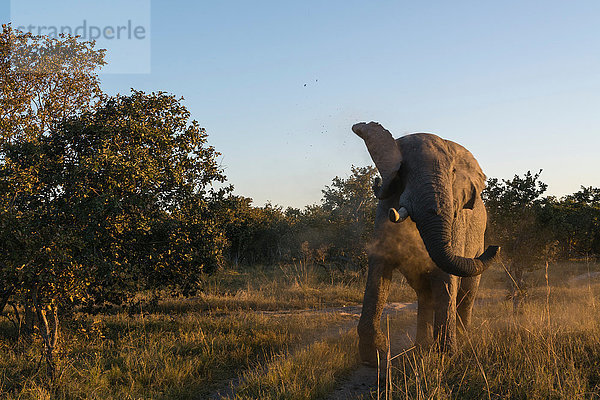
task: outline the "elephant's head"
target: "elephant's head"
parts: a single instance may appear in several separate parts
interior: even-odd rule
[[[374,188],[376,196],[383,201],[393,201],[389,216],[391,221],[399,223],[409,216],[415,222],[429,255],[438,267],[447,273],[463,277],[480,275],[491,263],[500,249],[496,246],[490,246],[478,258],[467,258],[456,255],[451,246],[453,222],[463,209],[473,209],[485,185],[485,176],[476,160],[468,150],[453,142],[442,139],[435,135],[423,133],[408,135],[395,141],[390,133],[377,122],[355,124],[351,129],[365,141],[369,152],[382,177],[382,181],[376,181]]]

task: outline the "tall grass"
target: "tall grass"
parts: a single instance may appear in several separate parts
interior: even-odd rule
[[[310,350],[301,350],[303,345],[311,347],[316,339],[324,347],[340,345],[321,338],[330,336],[333,328],[354,323],[353,317],[332,313],[297,314],[289,311],[300,309],[318,309],[359,304],[362,300],[365,279],[359,271],[331,271],[305,264],[265,268],[257,267],[239,271],[222,271],[207,278],[200,294],[193,299],[161,298],[157,304],[140,307],[135,316],[124,312],[93,316],[82,315],[65,323],[58,351],[57,378],[48,386],[43,363],[39,365],[40,345],[34,341],[33,345],[14,343],[11,324],[0,320],[0,398],[36,399],[41,398],[64,399],[84,398],[97,399],[140,399],[203,398],[221,388],[244,371],[262,364],[273,365],[273,360],[285,360],[292,353],[296,357],[308,357]],[[403,296],[406,291],[402,284],[397,284],[396,297]],[[345,362],[356,355],[337,351]],[[338,367],[331,364],[332,376],[337,376]],[[269,314],[267,310],[284,312]]]
[[[239,309],[252,310],[319,309],[352,305],[358,305],[362,303],[366,280],[366,276],[361,271],[339,271],[335,269],[329,270],[310,264],[299,263],[268,268],[257,266],[238,271],[233,270],[223,271],[208,278],[200,295],[190,302],[183,303],[178,301],[166,304],[170,307],[179,305],[185,307],[228,310]],[[400,302],[411,302],[416,300],[414,292],[398,275],[391,287],[389,301]]]
[[[58,351],[57,378],[48,386],[43,363],[39,365],[40,343],[29,345],[14,342],[10,323],[0,320],[0,399],[179,399],[206,398],[241,378],[230,399],[305,399],[326,397],[358,363],[355,317],[321,309],[361,303],[365,282],[361,273],[330,271],[308,265],[290,266],[221,272],[207,279],[201,295],[193,299],[165,299],[133,316],[123,312],[94,316],[80,316],[65,323]],[[539,271],[521,314],[515,315],[500,283],[501,271],[492,271],[483,281],[472,329],[460,337],[458,350],[451,354],[443,354],[433,349],[429,351],[411,350],[395,358],[387,382],[392,391],[380,390],[380,398],[418,399],[600,399],[600,284],[581,280],[574,286],[570,277],[586,273],[589,266],[576,265],[572,268],[554,266],[547,273]],[[416,323],[414,309],[390,319],[390,336],[397,336]],[[414,293],[396,277],[391,301],[413,301]],[[315,312],[295,312],[306,307]]]
[[[464,335],[456,352],[452,354],[440,353],[435,349],[425,352],[413,352],[399,358],[398,363],[392,369],[392,386],[395,399],[600,399],[600,318],[595,305],[600,292],[600,285],[575,288],[542,286],[533,291],[521,315],[514,316],[511,303],[502,300],[495,304],[487,303],[478,311],[474,328]]]
[[[358,342],[357,334],[353,330],[348,332],[341,332],[339,336],[317,341],[306,347],[301,349],[287,357],[274,357],[261,369],[247,371],[243,376],[243,381],[230,399],[240,400],[245,399],[304,399],[321,398],[333,390],[337,381],[349,371],[357,366],[359,362],[356,352],[348,350],[357,348]]]
[[[88,328],[95,324],[92,334],[86,335],[72,328],[64,331],[60,349],[57,378],[51,386],[47,385],[43,369],[38,370],[39,348],[16,346],[5,337],[0,343],[0,399],[36,399],[40,398],[67,399],[81,398],[90,399],[184,399],[203,398],[245,369],[276,356],[282,357],[288,350],[304,344],[317,332],[347,321],[348,317],[326,314],[310,316],[300,315],[271,316],[258,313],[239,312],[225,313],[198,313],[190,312],[182,315],[150,314],[130,317],[125,314],[97,317],[96,323],[88,321],[82,324]]]

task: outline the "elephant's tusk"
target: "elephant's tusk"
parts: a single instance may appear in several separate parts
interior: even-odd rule
[[[389,218],[391,222],[398,223],[403,222],[408,216],[408,212],[405,207],[401,207],[397,212],[396,209],[392,208],[389,209]]]

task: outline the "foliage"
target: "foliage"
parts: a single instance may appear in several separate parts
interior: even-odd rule
[[[549,257],[546,247],[548,240],[543,227],[538,218],[540,208],[542,203],[540,197],[547,190],[547,185],[539,180],[542,170],[534,175],[529,171],[522,176],[515,175],[513,179],[499,181],[496,177],[488,179],[487,185],[482,194],[488,211],[489,235],[491,240],[500,244],[503,250],[514,264],[519,264],[519,268],[532,268]]]
[[[551,227],[555,238],[559,244],[560,253],[564,259],[596,256],[600,255],[600,188],[586,187],[581,186],[581,190],[571,195],[566,196],[559,200],[552,197],[545,199],[543,212],[541,217],[547,225]]]
[[[323,190],[323,198],[321,204],[308,206],[303,209],[290,208],[286,209],[268,204],[262,207],[252,206],[252,199],[239,196],[229,196],[224,202],[225,210],[222,215],[229,244],[229,257],[233,265],[282,262],[316,262],[322,265],[334,264],[342,268],[349,266],[357,268],[366,266],[366,257],[365,246],[371,236],[374,220],[376,200],[371,187],[376,171],[374,167],[353,167],[348,178],[335,177],[330,185]]]
[[[40,149],[41,142],[47,138],[51,130],[67,119],[89,110],[100,95],[96,70],[104,64],[104,50],[95,50],[93,42],[80,42],[76,38],[63,36],[59,38],[38,37],[12,29],[9,25],[3,25],[0,35],[0,75],[2,83],[0,90],[0,226],[0,288],[0,313],[12,296],[17,297],[25,308],[26,326],[31,329],[35,318],[45,343],[47,361],[52,363],[52,353],[58,337],[58,297],[78,296],[78,289],[73,285],[81,278],[78,273],[79,266],[70,259],[69,232],[55,227],[55,222],[64,216],[52,211],[50,204],[56,197],[58,188],[52,181],[52,171]],[[43,265],[61,267],[42,268]]]
[[[46,343],[47,359],[50,364],[58,335],[59,314],[79,304],[88,306],[114,304],[120,305],[131,300],[140,291],[166,289],[186,295],[195,292],[202,274],[220,267],[225,240],[214,209],[229,189],[212,190],[211,184],[226,180],[216,161],[218,153],[206,144],[207,134],[195,121],[189,121],[189,113],[177,98],[161,92],[149,94],[133,90],[131,96],[102,97],[92,110],[65,120],[34,141],[14,140],[3,145],[3,162],[0,166],[0,183],[6,203],[1,222],[3,228],[0,261],[2,279],[10,290],[5,292],[5,298],[11,297],[13,302],[36,312],[39,330]],[[47,309],[51,318],[49,323],[46,317]]]
[[[9,25],[2,25],[2,31],[0,35],[0,75],[2,79],[0,90],[0,130],[3,140],[35,141],[64,119],[89,109],[101,93],[96,70],[104,64],[105,49],[95,49],[93,42],[79,41],[76,37],[66,36],[52,38],[45,36],[35,36],[15,30]]]
[[[41,138],[37,144],[19,142],[6,146],[5,161],[2,167],[2,182],[18,191],[18,185],[11,181],[22,170],[36,171],[34,179],[44,182],[27,194],[19,193],[13,200],[13,235],[4,243],[13,249],[21,248],[17,259],[5,260],[5,264],[20,272],[15,286],[19,292],[35,292],[41,305],[66,303],[75,299],[94,302],[109,301],[119,304],[139,290],[166,287],[184,289],[199,278],[199,274],[219,266],[223,240],[210,211],[211,203],[218,200],[220,192],[208,191],[211,183],[225,180],[215,160],[217,154],[213,148],[205,145],[207,134],[195,121],[189,122],[189,113],[175,97],[160,92],[148,95],[134,90],[131,95],[103,99],[95,110],[71,119]]]
[[[600,188],[582,186],[580,191],[558,199],[552,196],[541,197],[548,186],[539,180],[541,171],[536,174],[526,173],[522,178],[517,175],[511,180],[499,180],[495,178],[490,178],[483,193],[489,217],[488,232],[490,239],[503,245],[503,252],[514,262],[524,264],[524,268],[532,268],[544,261],[558,258],[565,259],[596,256],[600,254]]]
[[[526,274],[552,260],[596,256],[600,254],[600,189],[583,187],[580,191],[559,199],[552,197],[541,197],[548,186],[539,180],[541,172],[534,174],[528,171],[523,177],[516,175],[513,179],[500,181],[495,178],[490,178],[483,194],[488,212],[488,239],[501,245],[509,276],[507,280],[515,311],[521,311],[523,299],[530,282],[526,278]]]
[[[491,242],[501,245],[508,276],[506,280],[513,303],[513,312],[521,312],[528,285],[525,273],[539,267],[552,256],[552,240],[549,232],[539,218],[542,203],[540,197],[547,190],[547,185],[539,180],[541,170],[534,175],[529,171],[521,177],[516,174],[513,179],[500,181],[494,177],[489,179],[482,195],[488,211],[488,222],[487,235]]]
[[[323,192],[322,208],[329,213],[329,220],[332,231],[332,245],[331,256],[349,260],[354,264],[366,268],[367,259],[365,246],[371,238],[373,230],[377,200],[373,193],[372,184],[378,172],[373,166],[361,167],[351,166],[352,175],[345,179],[334,177],[331,186],[327,186]]]
[[[252,206],[252,199],[247,197],[231,195],[224,199],[222,206],[225,210],[221,217],[228,243],[229,260],[235,265],[242,263],[249,264],[265,263],[270,264],[284,259],[284,252],[289,250],[286,241],[291,233],[290,224],[280,207],[274,206],[269,203],[262,207]]]
[[[16,287],[15,282],[22,281],[28,273],[22,269],[30,260],[27,251],[35,251],[47,258],[51,258],[47,247],[34,242],[20,224],[25,216],[35,214],[29,207],[41,209],[53,194],[46,178],[41,176],[36,163],[31,160],[38,157],[37,163],[43,161],[36,152],[36,144],[55,126],[65,119],[89,109],[100,93],[98,80],[95,70],[104,64],[104,50],[96,50],[91,42],[80,42],[71,37],[54,38],[40,37],[14,30],[8,25],[4,25],[0,38],[0,74],[2,82],[0,89],[0,154],[2,173],[0,204],[0,236],[18,235],[18,240],[9,240],[14,238],[0,237],[4,251],[2,264],[13,264],[19,268],[7,268],[1,265],[0,284],[3,289],[3,304]],[[16,144],[21,147],[28,161],[22,160],[19,166],[7,167],[11,146]],[[41,235],[52,228],[38,215],[38,219],[29,221],[32,229]]]

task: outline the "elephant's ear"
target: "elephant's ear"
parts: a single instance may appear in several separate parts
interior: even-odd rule
[[[390,132],[378,123],[374,122],[366,123],[362,122],[352,126],[352,131],[364,140],[373,161],[382,177],[382,185],[374,187],[376,196],[381,199],[391,196],[393,184],[402,163],[402,157],[397,144]]]
[[[469,209],[473,209],[476,200],[481,194],[485,186],[486,177],[474,156],[466,149],[460,145],[451,141],[447,141],[449,147],[454,157],[453,167],[454,169],[454,177],[453,192],[455,204],[455,209],[459,210],[464,208]]]

